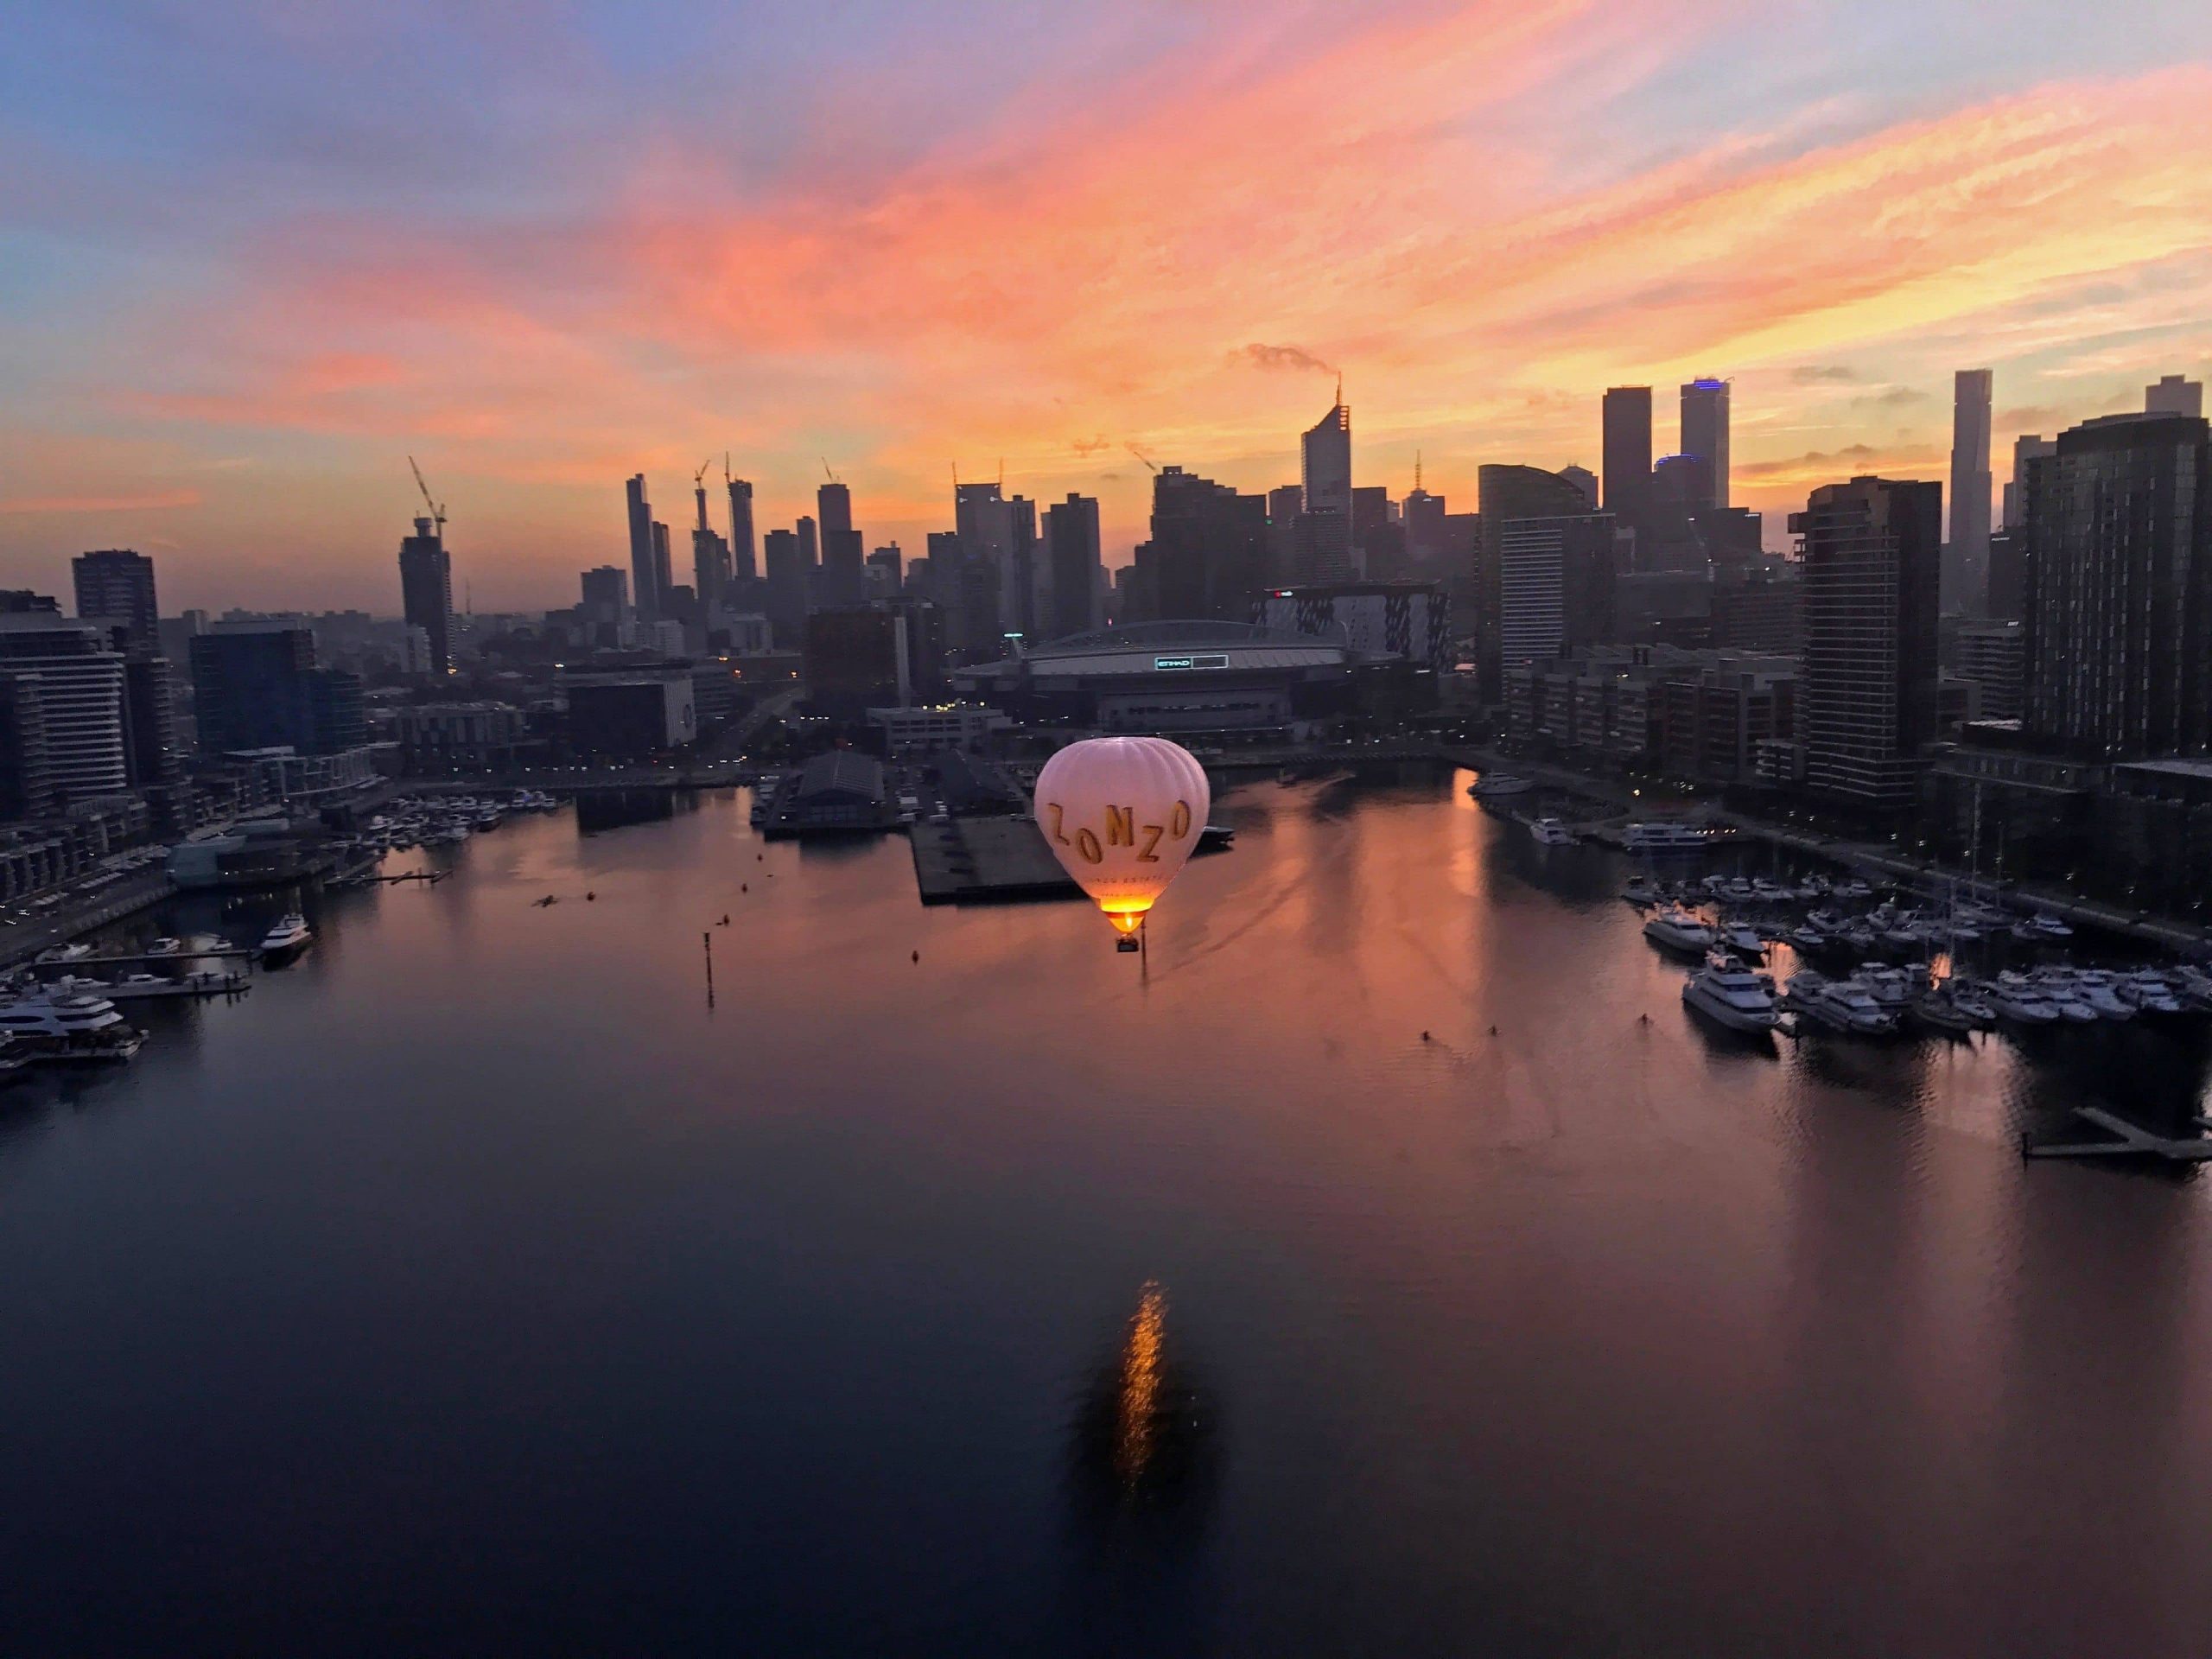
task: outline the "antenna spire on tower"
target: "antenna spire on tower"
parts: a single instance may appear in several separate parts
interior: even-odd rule
[[[1417,448],[1415,474],[1415,491],[1422,491],[1422,463],[1421,452]]]

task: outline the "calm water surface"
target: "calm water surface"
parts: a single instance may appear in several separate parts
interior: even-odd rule
[[[1442,780],[1416,786],[1248,787],[1226,800],[1237,849],[1187,869],[1138,963],[1074,906],[922,910],[902,841],[826,849],[760,842],[736,795],[582,835],[574,813],[516,823],[456,852],[456,880],[325,899],[318,948],[236,1006],[141,1007],[154,1039],[130,1069],[0,1095],[0,1652],[2190,1654],[2212,1641],[2212,1235],[2196,1182],[2020,1160],[2016,1137],[2086,1095],[2178,1110],[2202,1088],[2203,1054],[2170,1035],[2065,1032],[2031,1062],[2003,1045],[1741,1048],[1692,1027],[1602,852],[1539,849]],[[266,913],[211,901],[169,918],[245,935]]]

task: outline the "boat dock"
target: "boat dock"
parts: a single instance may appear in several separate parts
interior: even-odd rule
[[[2074,1116],[2107,1133],[2110,1139],[2082,1141],[2034,1141],[2023,1138],[2022,1154],[2030,1158],[2149,1158],[2183,1166],[2212,1161],[2212,1139],[2170,1137],[2155,1135],[2103,1109],[2093,1106],[2073,1107]],[[2197,1113],[2190,1121],[2201,1128],[2212,1130],[2212,1119]]]
[[[226,944],[205,948],[191,948],[163,954],[138,953],[85,956],[71,961],[33,962],[25,965],[35,972],[67,973],[84,969],[109,966],[173,965],[181,962],[221,959],[251,959],[259,954],[257,948]]]
[[[1024,817],[960,818],[946,823],[916,823],[908,832],[921,901],[925,904],[1001,901],[1080,897],[1080,890],[1056,861],[1033,819]]]

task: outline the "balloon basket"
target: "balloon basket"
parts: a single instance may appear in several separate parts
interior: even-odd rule
[[[1138,941],[1134,936],[1123,936],[1116,941],[1116,951],[1122,953],[1137,953],[1141,948]]]

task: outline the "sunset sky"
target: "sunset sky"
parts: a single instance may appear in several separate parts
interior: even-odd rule
[[[579,568],[626,559],[621,480],[639,469],[683,547],[692,473],[709,454],[754,480],[761,529],[810,511],[823,456],[850,485],[868,545],[949,527],[951,468],[1048,500],[1076,489],[1103,499],[1109,564],[1141,536],[1148,475],[1128,446],[1254,491],[1297,479],[1296,434],[1327,408],[1338,369],[1355,422],[1355,481],[1407,489],[1419,450],[1429,486],[1471,510],[1479,463],[1598,464],[1599,397],[1610,383],[1659,386],[1660,449],[1674,448],[1674,387],[1698,372],[1734,378],[1736,500],[1777,515],[1852,471],[1944,477],[1953,369],[1995,369],[1999,478],[2014,435],[2139,404],[2146,380],[2212,369],[2212,4],[2015,3],[1243,3],[1243,0],[690,4],[689,0],[0,3],[0,582],[64,592],[71,553],[121,544],[156,555],[164,606],[397,609],[396,547],[416,506],[410,452],[448,505],[456,582],[481,610],[574,603]]]

